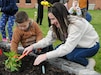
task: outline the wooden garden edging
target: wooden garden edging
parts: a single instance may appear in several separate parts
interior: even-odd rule
[[[94,71],[87,69],[83,66],[79,64],[69,61],[66,60],[62,58],[55,58],[53,59],[47,60],[49,63],[65,71],[67,71],[71,74],[80,75],[101,75],[101,74],[95,71]],[[10,50],[10,43],[4,42],[0,42],[0,48],[5,51],[6,50]],[[22,53],[24,49],[22,46],[19,46],[18,49],[18,53]],[[35,56],[37,55],[33,53],[31,53],[28,55]]]

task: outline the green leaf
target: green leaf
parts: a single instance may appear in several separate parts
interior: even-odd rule
[[[7,69],[11,71],[18,71],[19,69],[17,68],[21,67],[21,63],[22,65],[21,61],[16,62],[17,58],[14,58],[15,55],[19,55],[14,52],[4,52],[4,53],[8,58],[8,59],[4,61],[5,67]]]
[[[8,52],[3,52],[5,56],[6,55],[8,58],[10,56]]]

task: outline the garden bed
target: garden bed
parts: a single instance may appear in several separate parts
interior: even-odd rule
[[[73,75],[74,74],[70,74],[66,71],[64,71],[52,65],[47,62],[45,62],[37,66],[34,66],[33,63],[35,59],[35,57],[33,56],[27,56],[25,57],[21,60],[22,64],[20,68],[19,67],[19,71],[15,72],[12,72],[5,70],[4,66],[5,67],[3,63],[5,59],[6,61],[7,57],[3,54],[1,55],[0,56],[0,75]],[[44,65],[45,69],[45,74],[43,73],[42,69],[42,65]]]

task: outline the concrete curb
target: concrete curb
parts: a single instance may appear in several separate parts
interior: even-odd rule
[[[50,64],[51,64],[57,67],[63,69],[61,70],[67,71],[71,74],[82,75],[101,75],[101,74],[95,71],[94,71],[87,69],[83,66],[73,62],[65,60],[66,59],[60,58],[56,58],[48,60]]]

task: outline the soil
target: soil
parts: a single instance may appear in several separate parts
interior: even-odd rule
[[[5,67],[3,63],[5,59],[6,61],[7,57],[3,54],[1,55],[0,56],[0,75],[73,75],[75,74],[70,74],[66,71],[64,71],[52,65],[47,62],[43,62],[43,63],[37,66],[34,66],[33,63],[35,59],[35,57],[33,56],[27,56],[25,57],[21,60],[22,64],[20,68],[19,67],[19,71],[15,72],[6,71],[4,67]],[[45,67],[45,74],[42,73],[42,65],[46,66]]]

